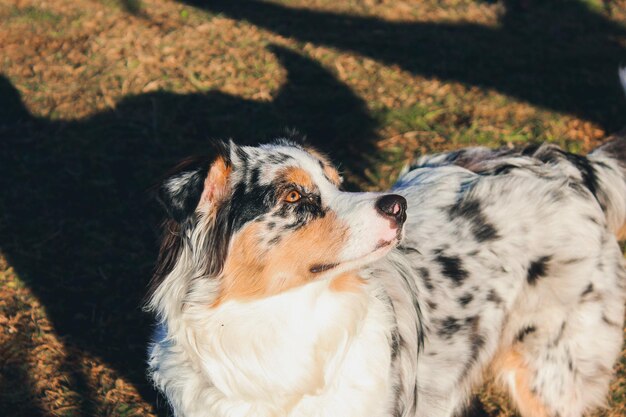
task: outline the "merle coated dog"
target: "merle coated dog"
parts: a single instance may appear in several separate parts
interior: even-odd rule
[[[165,180],[158,195],[169,214],[149,305],[159,318],[149,359],[151,376],[179,417],[304,416],[353,417],[376,416],[454,417],[464,410],[472,392],[490,372],[502,384],[523,417],[576,417],[603,404],[622,343],[626,278],[617,238],[626,220],[626,138],[618,137],[584,157],[569,153],[552,145],[532,146],[519,150],[474,148],[423,157],[403,174],[389,193],[349,193],[340,190],[341,177],[324,156],[312,149],[284,140],[252,148],[227,143],[216,157],[186,162]]]

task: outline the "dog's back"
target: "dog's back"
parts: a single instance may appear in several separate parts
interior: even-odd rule
[[[489,365],[502,385],[507,387],[522,416],[580,416],[583,412],[603,404],[612,374],[612,366],[621,348],[624,311],[625,278],[621,253],[616,241],[626,217],[626,186],[623,169],[626,139],[619,136],[585,157],[568,153],[551,145],[533,146],[518,150],[494,150],[475,148],[421,158],[414,167],[399,180],[396,191],[406,196],[409,203],[407,234],[400,249],[416,274],[427,340],[417,376],[420,398],[417,415],[448,416],[459,410]]]

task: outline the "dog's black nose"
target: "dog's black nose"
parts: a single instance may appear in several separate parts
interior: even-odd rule
[[[395,221],[399,227],[402,225],[406,219],[406,214],[407,202],[405,198],[399,195],[393,194],[381,196],[376,202],[376,207],[379,213],[380,213],[385,217],[389,218]]]

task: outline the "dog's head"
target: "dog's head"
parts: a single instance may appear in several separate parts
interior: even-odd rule
[[[338,287],[349,288],[359,284],[358,279],[338,279],[343,275],[384,256],[400,241],[406,214],[406,200],[397,194],[351,193],[339,191],[341,177],[325,157],[314,150],[284,141],[274,143],[257,147],[240,147],[231,143],[224,146],[222,152],[213,160],[202,159],[184,164],[165,180],[159,190],[159,198],[171,218],[167,227],[156,275],[168,275],[182,256],[181,245],[188,245],[193,258],[184,260],[194,265],[196,275],[218,279],[220,287],[214,305],[230,299],[248,299],[272,295],[318,279],[334,278]]]

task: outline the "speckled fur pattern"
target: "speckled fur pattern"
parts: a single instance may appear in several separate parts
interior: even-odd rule
[[[178,417],[302,416],[355,417],[449,417],[462,415],[473,392],[491,372],[507,391],[523,417],[576,417],[603,405],[622,342],[626,277],[617,237],[626,220],[626,138],[618,137],[586,156],[573,155],[552,145],[531,146],[518,150],[474,148],[423,157],[405,171],[389,193],[401,195],[409,202],[402,231],[389,249],[380,250],[381,237],[393,239],[372,206],[383,193],[346,193],[339,190],[329,174],[328,161],[310,150],[286,141],[254,148],[227,145],[228,179],[218,201],[211,182],[215,166],[188,167],[166,180],[160,195],[172,219],[168,222],[149,306],[159,321],[149,353],[150,376]],[[322,251],[325,268],[313,268],[311,255],[302,250],[261,289],[253,293],[223,284],[245,230],[254,230],[255,265],[261,272],[277,247],[314,222],[331,217],[346,231],[332,234],[333,242],[310,240],[310,250],[332,243],[331,250]],[[278,202],[280,183],[275,175],[286,167],[296,167],[306,172],[309,207],[297,208]]]
[[[417,282],[417,299],[422,306],[426,342],[418,364],[418,416],[451,416],[463,409],[471,392],[482,380],[486,370],[491,370],[510,393],[522,416],[576,417],[604,403],[614,363],[621,349],[624,311],[625,282],[622,256],[615,237],[624,223],[626,192],[622,164],[626,139],[618,138],[585,157],[565,152],[552,145],[530,146],[520,150],[474,148],[420,158],[412,169],[401,177],[394,190],[406,196],[409,202],[407,232],[394,262],[408,262]]]

